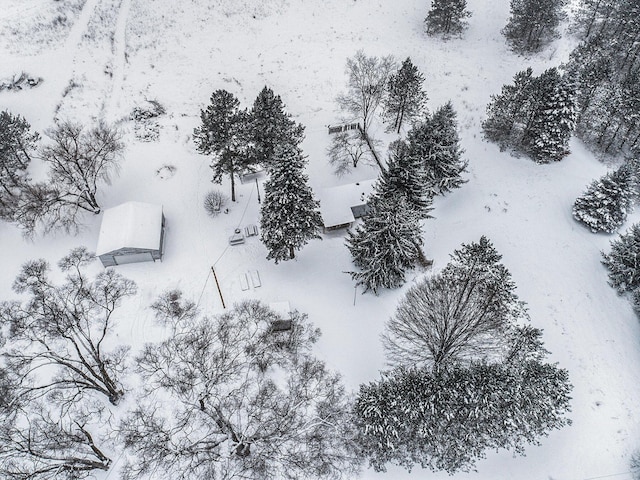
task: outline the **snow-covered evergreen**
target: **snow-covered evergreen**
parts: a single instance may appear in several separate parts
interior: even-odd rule
[[[467,5],[466,0],[433,0],[425,21],[427,33],[431,35],[436,34],[443,34],[446,36],[450,34],[459,34],[467,27],[467,23],[464,19],[470,17],[471,13],[466,9]]]
[[[504,85],[499,95],[493,95],[487,109],[487,117],[482,124],[486,138],[499,144],[501,149],[511,148],[516,152],[525,153],[539,163],[547,163],[560,160],[569,153],[568,142],[575,128],[578,112],[575,97],[575,87],[568,75],[562,76],[557,68],[553,67],[545,71],[538,77],[534,77],[531,68],[515,74],[513,85]]]
[[[640,223],[636,223],[630,227],[628,231],[620,235],[619,238],[611,242],[611,250],[608,254],[603,252],[603,258],[602,262],[608,270],[609,284],[613,287],[620,293],[637,291],[640,286]]]
[[[563,16],[562,9],[567,0],[511,0],[510,5],[511,15],[507,24],[502,31],[514,50],[519,53],[536,52],[545,46],[553,39],[558,37],[557,28]]]
[[[571,82],[560,74],[556,67],[544,71],[537,79],[535,93],[537,97],[537,104],[532,113],[533,115],[526,127],[523,136],[523,144],[533,159],[540,163],[546,163],[560,160],[569,153],[568,142],[575,128],[578,113],[575,98],[575,88]]]
[[[423,161],[425,166],[427,179],[433,195],[446,193],[461,186],[465,181],[461,176],[466,170],[468,163],[461,158],[464,151],[461,147],[457,127],[456,113],[449,101],[437,110],[423,122],[415,125],[408,133],[408,142],[409,156]]]
[[[295,258],[295,251],[300,249],[310,240],[320,238],[319,233],[322,226],[322,220],[318,210],[319,206],[308,183],[308,178],[304,171],[306,164],[306,160],[298,146],[291,143],[286,143],[275,147],[273,158],[270,168],[270,177],[264,186],[265,195],[261,208],[261,239],[269,251],[267,259],[273,259],[277,263],[282,260],[287,260]]]
[[[354,406],[358,440],[372,467],[377,471],[386,471],[386,464],[395,464],[410,470],[416,465],[436,471],[444,470],[450,474],[473,470],[478,459],[484,458],[489,450],[506,449],[516,454],[524,454],[525,444],[535,444],[551,430],[563,428],[571,422],[565,417],[570,408],[570,393],[572,389],[567,371],[554,365],[533,360],[491,364],[477,363],[467,367],[455,367],[435,372],[429,369],[401,368],[383,374],[382,380],[361,386]]]
[[[247,110],[240,110],[240,102],[233,94],[225,90],[220,89],[211,94],[210,103],[200,114],[201,125],[195,129],[193,137],[198,151],[203,154],[213,156],[211,167],[213,171],[213,182],[221,183],[223,175],[229,175],[231,182],[231,200],[236,202],[235,189],[235,176],[239,174],[246,168],[250,161],[247,155],[248,144],[247,131]]]
[[[265,86],[255,100],[249,115],[250,140],[251,144],[249,151],[252,164],[258,164],[269,168],[273,162],[277,146],[287,142],[299,145],[304,137],[304,126],[292,120],[291,115],[285,112],[284,105],[280,96],[274,94],[273,90]]]
[[[614,171],[608,173],[599,179],[592,182],[584,193],[576,199],[573,208],[573,216],[590,228],[593,233],[600,232],[613,233],[626,221],[627,215],[631,208],[634,191],[635,180],[631,170],[626,164]]]
[[[420,226],[420,214],[411,207],[403,195],[384,197],[375,194],[369,201],[369,211],[362,224],[358,225],[354,231],[349,231],[346,241],[347,246],[352,255],[354,265],[360,270],[348,272],[358,285],[364,286],[364,292],[371,290],[376,294],[380,288],[397,288],[405,283],[405,271],[415,266],[417,262],[425,262],[421,248],[423,241]]]
[[[432,194],[424,163],[420,157],[409,155],[408,145],[403,141],[396,141],[391,144],[389,150],[390,151],[386,170],[381,171],[376,188],[377,195],[390,198],[400,195],[405,198],[409,207],[422,218],[429,218],[429,213],[432,209]]]
[[[411,122],[423,113],[427,99],[427,95],[422,88],[424,81],[424,76],[412,62],[408,57],[402,64],[401,68],[395,73],[390,76],[387,85],[387,94],[384,100],[384,111],[383,115],[386,121],[389,125],[389,130],[400,133],[402,125]]]

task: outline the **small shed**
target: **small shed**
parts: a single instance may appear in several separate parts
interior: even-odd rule
[[[104,211],[96,252],[104,267],[139,262],[161,260],[164,249],[165,223],[162,205],[131,201],[117,206]]]
[[[320,211],[323,221],[324,227],[324,231],[330,231],[351,226],[356,219],[364,216],[367,212],[367,203],[369,196],[373,193],[374,189],[375,179],[362,181],[323,189],[320,193]]]

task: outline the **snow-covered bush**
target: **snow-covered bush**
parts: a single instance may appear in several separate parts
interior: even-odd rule
[[[204,207],[207,213],[212,217],[217,216],[228,203],[229,197],[217,190],[212,190],[206,194],[204,201]]]
[[[632,455],[630,461],[630,469],[632,476],[633,480],[640,480],[640,450],[636,450]]]
[[[585,224],[594,232],[602,232],[613,233],[626,221],[627,215],[632,207],[632,192],[633,186],[632,177],[629,169],[624,166],[613,172],[608,173],[599,179],[592,182],[586,191],[576,199],[573,208],[573,216],[579,221]]]

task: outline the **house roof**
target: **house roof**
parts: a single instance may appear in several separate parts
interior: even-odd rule
[[[374,189],[375,179],[371,179],[334,187],[326,188],[320,192],[320,211],[323,221],[325,227],[331,227],[350,223],[355,220],[351,207],[364,205]]]
[[[155,250],[160,249],[162,225],[162,205],[158,205],[132,201],[104,210],[96,252],[96,256],[112,252],[122,248],[135,248]]]

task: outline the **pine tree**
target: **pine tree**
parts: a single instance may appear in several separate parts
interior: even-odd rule
[[[250,126],[251,147],[249,153],[252,164],[260,164],[270,169],[273,162],[276,147],[284,143],[292,143],[297,146],[301,143],[304,137],[304,127],[291,119],[291,115],[285,112],[283,103],[280,96],[274,94],[273,90],[265,86],[256,98],[249,114]]]
[[[521,53],[538,51],[553,39],[558,37],[557,28],[563,16],[562,10],[567,0],[511,0],[510,4],[511,12],[511,17],[502,32],[505,36],[515,51]]]
[[[408,204],[404,196],[382,197],[375,194],[369,201],[369,211],[362,224],[358,225],[354,231],[349,231],[346,244],[353,257],[353,263],[360,271],[348,272],[357,285],[363,286],[365,291],[372,290],[376,295],[380,288],[397,288],[405,282],[405,271],[415,266],[416,262],[426,262],[421,247],[423,243],[420,226],[420,216]]]
[[[534,160],[540,163],[547,163],[551,161],[559,161],[569,153],[568,142],[575,128],[577,117],[577,108],[575,100],[575,89],[572,83],[562,76],[555,67],[544,71],[536,81],[537,105],[529,122],[523,133],[522,144]]]
[[[424,81],[424,77],[412,63],[408,57],[398,71],[390,76],[387,86],[387,95],[384,102],[384,116],[389,125],[389,130],[395,130],[399,135],[403,123],[410,122],[419,116],[424,110],[427,99],[427,95],[422,89],[422,85]]]
[[[361,386],[354,405],[355,425],[358,441],[371,466],[377,471],[386,471],[387,464],[396,464],[410,471],[415,464],[434,471],[443,470],[451,474],[473,470],[478,459],[484,458],[487,451],[503,449],[523,455],[525,444],[537,444],[540,438],[571,423],[565,416],[570,411],[571,389],[567,371],[554,365],[533,359],[508,363],[489,364],[477,363],[468,367],[456,366],[435,372],[429,369],[400,368],[384,373],[381,380]]]
[[[599,179],[592,182],[586,191],[576,199],[573,208],[573,216],[579,221],[587,225],[593,233],[600,232],[613,233],[626,221],[627,215],[632,205],[632,197],[634,193],[635,180],[631,170],[625,165],[605,175]]]
[[[640,223],[636,223],[630,227],[628,231],[618,237],[618,239],[611,242],[611,251],[607,254],[603,253],[603,258],[602,262],[609,271],[609,284],[613,287],[620,293],[637,291],[640,287]]]
[[[381,172],[376,188],[377,195],[387,198],[403,196],[407,202],[408,207],[416,213],[423,219],[430,217],[428,212],[432,210],[432,194],[426,174],[424,162],[417,156],[410,156],[408,146],[404,141],[394,141],[389,148],[389,158],[387,164],[387,169]]]
[[[461,159],[463,152],[461,148],[457,128],[456,114],[451,103],[449,102],[437,110],[433,115],[424,122],[413,127],[408,134],[409,156],[421,159],[424,163],[428,182],[432,190],[433,195],[446,193],[461,186],[466,181],[461,178],[461,174],[466,171],[467,163]]]
[[[249,162],[247,153],[248,145],[248,134],[247,130],[248,116],[246,110],[239,110],[240,102],[234,95],[225,90],[217,90],[211,95],[210,104],[205,110],[201,110],[201,126],[194,130],[194,140],[199,153],[214,156],[211,166],[213,173],[213,181],[217,183],[221,182],[223,175],[229,175],[231,182],[231,200],[235,202],[235,176],[247,168]]]
[[[450,34],[459,34],[466,28],[467,23],[464,19],[470,17],[471,13],[466,9],[467,5],[466,0],[433,0],[430,11],[429,11],[425,20],[427,33],[431,35],[436,34],[443,34],[447,36]]]
[[[295,258],[295,251],[301,249],[309,240],[320,238],[319,231],[322,226],[322,220],[318,209],[320,204],[313,197],[312,191],[308,184],[308,178],[304,172],[306,161],[298,146],[291,143],[287,143],[276,146],[270,171],[270,178],[266,182],[264,187],[265,195],[261,208],[261,239],[269,251],[267,258],[275,260],[276,264],[282,260],[287,260]]]
[[[520,132],[516,125],[523,122],[533,100],[532,92],[535,81],[532,68],[517,73],[514,77],[513,85],[503,85],[500,95],[491,95],[491,101],[487,107],[487,117],[481,124],[486,138],[498,144],[502,150],[518,145]]]

